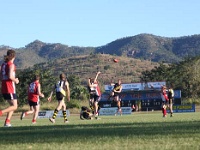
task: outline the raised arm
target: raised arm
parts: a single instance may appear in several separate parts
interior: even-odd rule
[[[94,82],[97,82],[97,79],[99,75],[101,72],[98,71],[94,80]]]
[[[91,87],[91,78],[89,78],[88,81],[88,86]]]

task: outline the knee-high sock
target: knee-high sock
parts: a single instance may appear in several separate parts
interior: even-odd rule
[[[166,109],[164,108],[162,108],[162,112],[164,116],[165,115],[168,113],[166,113]]]
[[[63,114],[64,120],[67,120],[66,110],[62,112],[64,113]]]
[[[55,109],[52,117],[54,120],[56,118],[58,111],[59,110]]]

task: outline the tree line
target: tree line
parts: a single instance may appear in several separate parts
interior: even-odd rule
[[[195,56],[197,57],[188,57],[184,59],[185,60],[177,63],[170,64],[160,63],[159,66],[158,66],[153,69],[149,71],[143,71],[141,77],[141,81],[147,82],[154,81],[166,81],[168,87],[169,84],[173,84],[175,90],[176,89],[181,90],[183,100],[187,102],[193,102],[200,103],[200,99],[197,98],[200,96],[200,56]]]

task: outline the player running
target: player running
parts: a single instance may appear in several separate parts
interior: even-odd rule
[[[48,99],[49,103],[52,99],[52,96],[54,91],[56,91],[56,98],[58,102],[58,104],[55,110],[54,111],[53,116],[50,118],[48,119],[53,123],[55,123],[55,119],[58,113],[58,111],[62,109],[64,119],[64,123],[68,123],[67,115],[66,114],[66,110],[65,97],[67,97],[67,100],[70,101],[70,93],[69,84],[65,75],[65,74],[61,73],[63,74],[60,74],[60,81],[57,82],[53,88],[53,89]]]
[[[15,84],[18,84],[19,83],[19,79],[15,77],[16,70],[16,66],[15,66],[14,62],[16,55],[15,51],[13,50],[8,50],[6,56],[4,56],[4,61],[1,66],[1,78],[2,84],[1,91],[4,99],[8,102],[10,106],[7,108],[3,110],[0,110],[0,116],[2,116],[2,114],[7,113],[6,119],[4,125],[6,127],[10,127],[11,125],[10,120],[14,112],[17,108],[18,107],[17,103],[17,99],[16,90]]]
[[[40,80],[40,76],[39,75],[35,75],[33,82],[31,83],[30,84],[28,88],[28,101],[30,108],[30,110],[25,112],[22,112],[21,117],[20,119],[22,120],[23,118],[29,114],[33,114],[32,124],[35,124],[36,122],[36,120],[38,116],[40,106],[39,101],[40,101],[39,97],[44,97],[44,95],[45,94],[41,93],[41,86],[39,80]]]

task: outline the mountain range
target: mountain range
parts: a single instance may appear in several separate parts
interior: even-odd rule
[[[174,62],[178,62],[182,60],[187,57],[196,56],[200,54],[200,35],[195,35],[187,36],[172,38],[166,37],[162,37],[150,34],[139,34],[139,35],[121,38],[111,42],[105,45],[97,47],[88,47],[70,46],[59,43],[45,43],[41,41],[37,40],[34,41],[21,48],[15,49],[17,53],[17,57],[16,61],[18,65],[18,67],[23,69],[32,66],[36,64],[50,61],[54,61],[55,59],[64,58],[71,58],[77,56],[95,54],[107,54],[115,56],[123,56],[123,57],[139,59],[143,60],[147,60],[155,62],[164,62],[169,63]],[[0,56],[2,57],[10,47],[2,45],[0,47]]]

